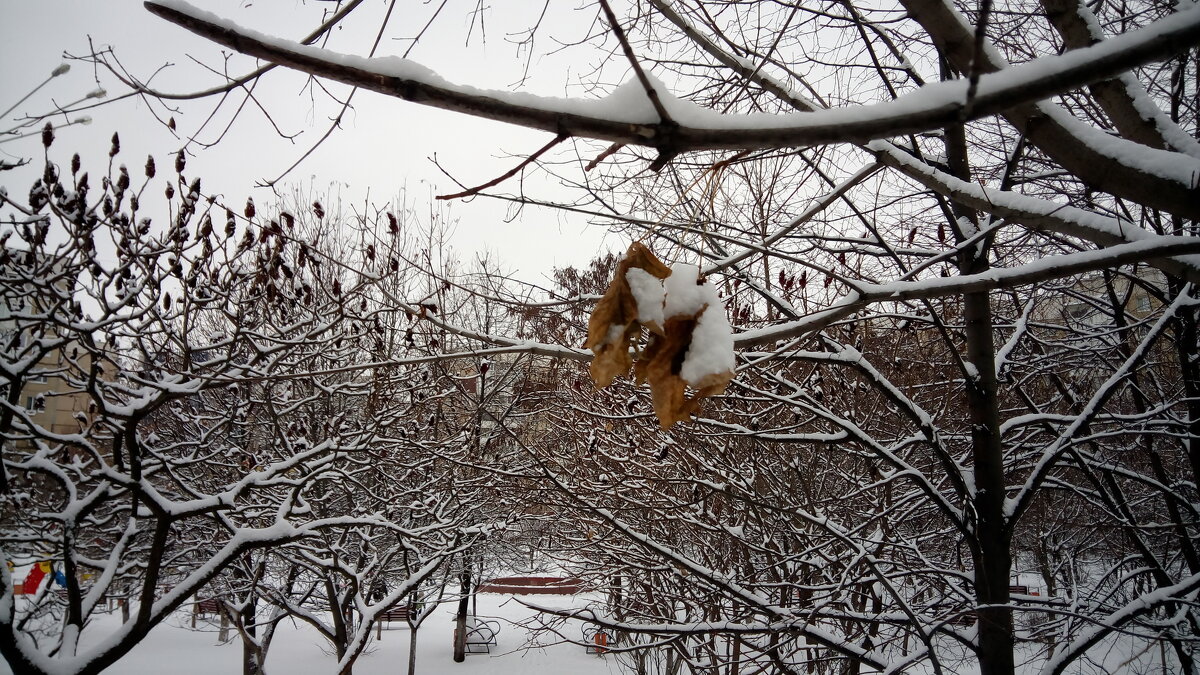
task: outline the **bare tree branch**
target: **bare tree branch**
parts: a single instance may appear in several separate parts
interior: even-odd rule
[[[559,134],[653,147],[662,152],[679,153],[697,150],[801,147],[818,144],[860,142],[935,129],[962,119],[966,82],[932,84],[890,103],[763,120],[748,120],[702,112],[699,126],[666,124],[661,121],[618,120],[589,112],[589,103],[528,97],[520,104],[500,94],[453,86],[406,68],[399,76],[389,63],[333,54],[244,30],[197,11],[192,13],[150,1],[144,4],[151,11],[221,45],[295,69],[417,103]],[[1200,9],[1185,11],[1145,28],[1060,56],[1047,57],[980,77],[977,95],[966,119],[975,119],[1009,111],[1070,89],[1113,76],[1138,65],[1166,56],[1200,41]],[[1121,176],[1146,202],[1187,217],[1200,216],[1200,190],[1193,175],[1190,184],[1152,176],[1131,168],[1109,167],[1113,162],[1096,156],[1097,167]],[[1102,187],[1121,195],[1120,178],[1097,178]],[[1086,178],[1098,173],[1078,158],[1068,162]],[[1073,148],[1085,145],[1075,139],[1061,139]],[[1040,118],[1029,125],[1058,127]],[[1041,137],[1031,131],[1032,142]]]

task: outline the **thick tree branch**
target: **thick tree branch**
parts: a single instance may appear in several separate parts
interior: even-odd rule
[[[902,281],[880,284],[864,284],[833,305],[796,321],[738,334],[735,338],[735,346],[743,348],[814,333],[875,303],[958,296],[966,293],[1018,287],[1047,281],[1068,276],[1176,255],[1200,253],[1200,239],[1189,237],[1156,237],[1152,239],[1114,246],[1110,248],[1050,257],[1020,267],[1004,269],[991,269],[985,273],[914,281]]]
[[[958,179],[914,158],[909,158],[895,152],[884,152],[884,142],[871,145],[886,164],[941,195],[970,207],[1023,225],[1031,229],[1048,231],[1084,239],[1101,246],[1109,246],[1154,239],[1160,236],[1128,223],[1076,208],[1011,192],[990,189]],[[1192,258],[1162,257],[1149,260],[1149,264],[1167,273],[1200,284],[1200,259]]]
[[[1194,157],[1200,157],[1200,144],[1166,115],[1150,98],[1144,87],[1132,73],[1124,73],[1113,79],[1100,81],[1089,85],[1089,91],[1121,135],[1128,139],[1152,147],[1178,150]],[[1068,49],[1080,49],[1104,40],[1093,13],[1082,0],[1041,0],[1048,18],[1058,31]]]
[[[291,68],[421,104],[559,134],[652,147],[664,153],[714,149],[782,148],[846,142],[860,142],[935,129],[962,119],[966,82],[937,83],[889,103],[783,116],[724,116],[679,100],[661,101],[681,125],[664,124],[653,111],[629,112],[602,100],[580,101],[513,95],[453,85],[412,62],[394,59],[374,60],[336,54],[243,29],[181,2],[145,2],[150,11],[226,47]],[[1200,42],[1200,11],[1188,10],[1145,28],[1066,55],[1049,57],[982,77],[968,117],[974,119],[1000,113],[1105,78]],[[1200,188],[1163,178],[1152,180],[1145,173],[1123,166],[1109,169],[1150,190],[1146,203],[1189,217],[1200,217]],[[1033,126],[1035,121],[1024,113],[1016,115]],[[1095,160],[1106,166],[1114,161],[1101,156]],[[1084,145],[1075,137],[1067,139],[1073,146]]]
[[[1051,103],[1035,103],[1023,97],[1001,113],[1009,122],[1023,131],[1030,142],[1093,188],[1186,218],[1200,219],[1200,170],[1168,177],[1159,169],[1174,160],[1174,153],[1158,152],[1134,142],[1098,134]],[[986,72],[1009,72],[1013,70],[990,44],[981,49],[982,62],[974,63],[975,41],[972,27],[952,5],[941,0],[902,0],[909,13],[926,31],[955,70],[965,73],[976,67]],[[1068,51],[1063,57],[1069,57],[1124,41],[1140,34],[1140,30],[1115,37],[1087,48]],[[1200,8],[1192,7],[1162,20],[1178,26],[1194,22],[1200,15]],[[1191,46],[1188,38],[1173,45],[1176,50],[1185,50]],[[1073,88],[1064,81],[1059,93]],[[1128,68],[1112,70],[1115,77]],[[1086,84],[1107,79],[1097,77]]]

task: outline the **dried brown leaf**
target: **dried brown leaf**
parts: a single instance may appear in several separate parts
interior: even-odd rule
[[[688,396],[688,384],[680,375],[699,316],[709,308],[704,306],[694,315],[679,315],[666,319],[664,326],[646,326],[650,331],[650,341],[635,364],[630,351],[643,326],[638,321],[637,304],[626,278],[629,269],[639,268],[659,279],[666,279],[672,271],[640,243],[633,243],[616,269],[613,280],[590,317],[588,339],[585,346],[595,353],[591,366],[591,374],[598,387],[606,387],[616,377],[626,374],[633,365],[637,382],[648,382],[651,389],[653,407],[662,429],[669,429],[675,422],[688,420],[698,408],[701,399],[722,393],[734,374],[730,372],[709,374],[693,385],[694,395]]]
[[[697,402],[686,395],[686,383],[679,374],[690,343],[696,318],[687,316],[677,316],[665,321],[663,336],[654,335],[635,367],[635,373],[638,381],[647,381],[651,389],[653,407],[662,429],[667,429],[676,422],[688,419],[697,406]]]
[[[597,305],[589,320],[588,339],[584,347],[592,350],[595,356],[589,370],[598,387],[608,386],[615,377],[626,374],[632,365],[630,349],[640,330],[637,320],[637,305],[626,279],[627,270],[637,267],[661,279],[670,275],[670,269],[660,261],[642,244],[635,242],[629,248],[624,259],[620,262],[607,290]]]
[[[723,393],[734,376],[733,372],[728,371],[706,375],[700,382],[690,383],[690,387],[695,391],[690,397],[687,393],[689,383],[680,376],[682,366],[690,349],[694,330],[700,314],[707,310],[707,306],[695,316],[677,316],[667,320],[663,336],[652,335],[650,343],[634,366],[637,382],[647,381],[651,388],[653,407],[663,430],[667,429],[678,421],[686,421],[698,410],[702,399]]]
[[[627,251],[623,264],[627,263],[624,269],[620,271],[621,276],[631,268],[639,268],[661,280],[671,275],[671,269],[657,258],[646,246],[638,242],[633,242]]]
[[[627,374],[632,364],[632,359],[629,349],[638,332],[638,324],[634,323],[626,326],[622,329],[616,325],[611,326],[616,330],[621,330],[620,336],[614,340],[595,346],[591,347],[595,355],[590,366],[590,372],[598,387],[607,387],[616,377]]]

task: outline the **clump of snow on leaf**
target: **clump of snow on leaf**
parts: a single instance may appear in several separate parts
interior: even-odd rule
[[[699,267],[689,264],[676,264],[671,267],[671,275],[661,281],[643,270],[634,267],[627,272],[626,278],[638,307],[638,321],[644,325],[659,327],[658,333],[667,319],[679,316],[698,316],[691,338],[691,342],[679,374],[691,386],[699,388],[709,385],[712,376],[733,371],[735,364],[733,348],[733,335],[716,288],[708,281],[699,281]]]
[[[649,383],[655,413],[663,429],[689,418],[697,410],[702,399],[722,393],[735,374],[732,333],[715,287],[701,280],[697,266],[682,264],[669,268],[643,245],[637,242],[631,245],[606,291],[589,318],[588,340],[584,345],[595,354],[590,370],[598,387],[606,387],[616,377],[626,375],[632,366],[636,381]],[[644,334],[642,329],[650,334],[643,348],[637,348]]]
[[[664,316],[665,290],[663,281],[640,268],[630,268],[626,274],[626,278],[637,305],[637,321],[646,326],[657,326],[660,331],[666,317]]]
[[[696,315],[711,301],[720,304],[715,290],[710,284],[698,282],[699,269],[695,266],[688,264],[678,264],[672,267],[672,274],[663,282],[666,298],[664,312],[667,318],[682,315]],[[706,293],[706,289],[711,290],[711,295]]]

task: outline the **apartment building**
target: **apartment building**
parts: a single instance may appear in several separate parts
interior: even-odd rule
[[[82,416],[87,414],[89,397],[77,384],[90,366],[90,358],[71,341],[59,339],[52,327],[47,327],[42,315],[59,311],[47,304],[62,301],[59,285],[68,283],[60,268],[53,261],[43,262],[26,256],[12,255],[1,279],[3,290],[0,296],[0,371],[3,375],[0,388],[5,400],[11,401],[37,425],[53,434],[69,434],[80,430]],[[12,386],[21,388],[14,399],[9,393]]]

